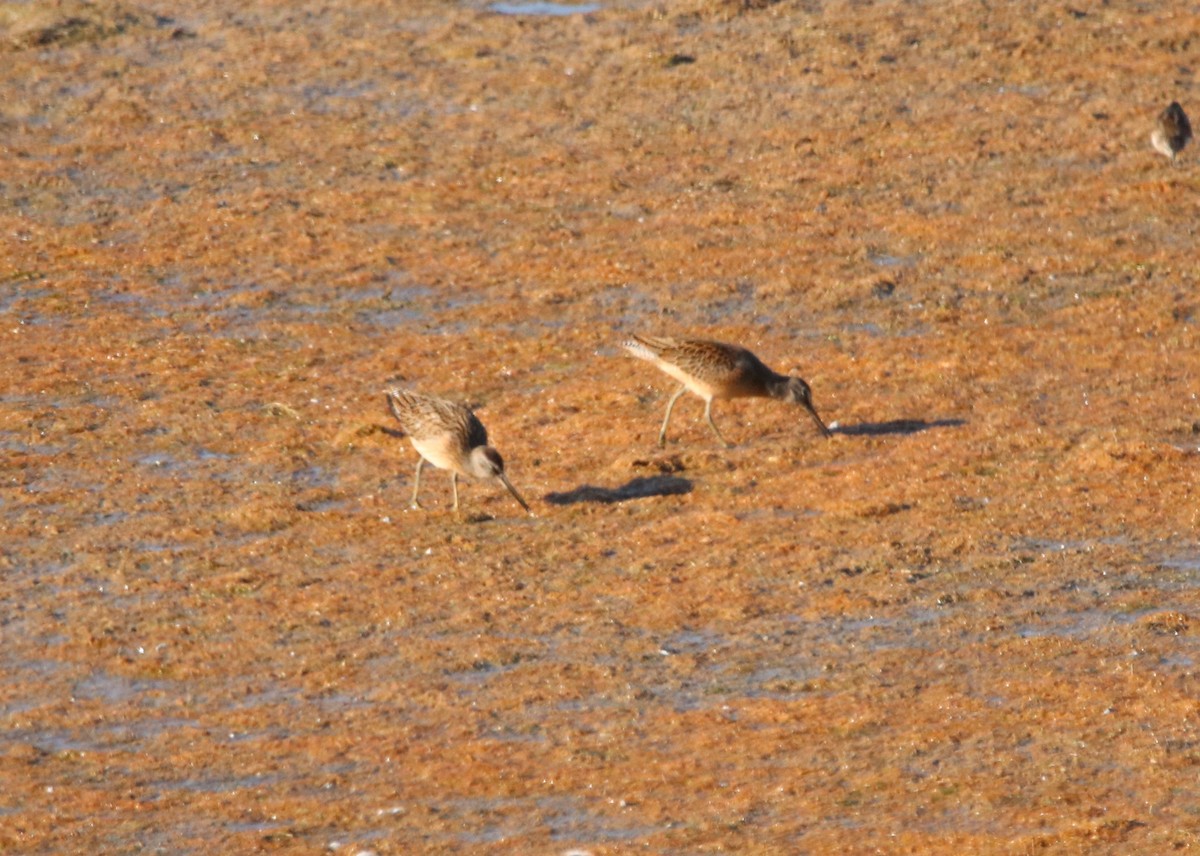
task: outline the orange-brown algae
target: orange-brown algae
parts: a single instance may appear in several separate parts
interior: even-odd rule
[[[8,370],[0,405],[3,624],[0,850],[17,852],[208,851],[543,852],[1173,852],[1196,848],[1197,713],[1196,276],[1187,254],[1198,213],[1188,149],[1173,168],[1148,147],[1153,116],[1178,97],[1179,17],[1131,8],[994,7],[921,13],[876,5],[688,1],[669,8],[617,2],[565,18],[500,15],[479,4],[302,4],[249,10],[216,0],[170,18],[133,4],[65,2],[4,9],[7,107],[0,307]],[[773,401],[731,401],[720,416],[735,449],[713,444],[694,400],[681,401],[667,449],[654,445],[670,383],[620,354],[618,340],[637,329],[735,340],[811,382],[830,441]],[[444,482],[423,513],[406,510],[415,458],[382,408],[382,389],[397,382],[475,404],[539,518],[527,521],[493,485],[461,484],[467,515],[452,514]],[[623,498],[638,478],[672,489]]]

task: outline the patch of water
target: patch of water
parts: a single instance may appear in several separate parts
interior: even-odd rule
[[[234,456],[210,451],[200,447],[196,447],[185,457],[181,457],[167,453],[150,453],[134,458],[133,461],[136,465],[153,469],[158,469],[173,473],[186,471],[194,468],[198,465],[210,461],[230,461]]]
[[[356,830],[352,832],[341,833],[340,837],[331,839],[326,845],[326,849],[331,852],[344,851],[353,856],[373,856],[375,851],[364,845],[377,841],[389,841],[395,837],[395,831],[391,829],[376,829],[374,830]],[[404,814],[405,810],[401,808],[378,809],[375,815],[380,816],[388,814]]]
[[[446,676],[455,682],[470,688],[482,686],[495,678],[500,677],[510,672],[520,664],[518,663],[497,664],[483,659],[464,669],[445,672]]]
[[[409,283],[402,273],[388,270],[380,273],[381,285],[356,288],[326,286],[320,283],[294,282],[285,295],[274,287],[255,283],[239,283],[216,286],[209,284],[202,290],[180,288],[174,305],[185,311],[200,309],[203,317],[196,322],[209,334],[257,341],[277,334],[272,329],[281,324],[323,322],[353,323],[384,331],[420,327],[422,331],[434,334],[453,334],[470,328],[472,322],[445,317],[453,313],[479,305],[484,298],[474,293],[440,294],[428,286]]]
[[[660,303],[656,298],[638,289],[628,286],[618,286],[606,289],[593,297],[593,305],[599,308],[600,312],[597,319],[604,321],[619,329],[636,329],[645,325],[648,319],[659,316],[663,312]]]
[[[181,271],[159,276],[152,287],[133,288],[120,281],[98,283],[90,297],[136,319],[153,320],[168,319],[182,331],[249,341],[279,340],[279,325],[322,323],[355,323],[381,332],[416,328],[430,335],[462,335],[477,323],[471,312],[485,301],[483,296],[474,292],[445,294],[425,285],[413,283],[403,271],[382,268],[372,285],[362,287],[334,286],[306,280],[300,270],[286,287],[271,281],[215,282],[199,280],[195,272]],[[54,300],[54,291],[28,288],[22,291],[22,298],[6,294],[0,310],[17,308],[36,321],[41,304]],[[543,333],[548,326],[567,326],[567,319],[557,318],[536,322],[526,315],[500,326],[531,335]],[[42,398],[25,396],[29,405],[48,405]],[[48,307],[56,317],[63,313],[51,302]]]
[[[1043,621],[1022,623],[1015,627],[1016,634],[1022,638],[1032,638],[1055,637],[1078,639],[1093,637],[1105,631],[1133,624],[1141,617],[1160,610],[1154,607],[1145,609],[1122,612],[1098,609],[1088,609],[1075,612],[1057,614],[1045,617]]]
[[[625,824],[613,814],[623,810],[619,802],[606,801],[601,811],[593,810],[575,797],[555,796],[526,798],[464,798],[444,800],[428,805],[427,809],[440,817],[453,819],[462,829],[455,837],[460,845],[475,845],[496,844],[518,835],[527,835],[532,828],[545,828],[555,842],[605,843],[629,842],[657,834],[667,827]]]
[[[692,655],[708,653],[713,653],[729,645],[729,641],[722,635],[711,631],[701,630],[686,630],[668,637],[659,646],[658,653],[663,656]]]
[[[585,810],[576,800],[574,805],[560,808],[557,812],[548,812],[544,817],[545,824],[549,827],[551,840],[577,842],[585,846],[589,844],[609,844],[617,842],[632,842],[658,834],[667,827],[652,826],[644,824],[623,824],[609,814]]]
[[[292,471],[286,479],[296,486],[310,489],[323,488],[330,488],[334,486],[337,480],[336,474],[325,467],[317,465],[311,465]]]
[[[215,451],[197,446],[170,452],[151,452],[132,458],[132,463],[162,477],[239,485],[251,485],[259,483],[281,485],[288,484],[303,489],[332,488],[336,481],[336,475],[327,469],[315,465],[293,469],[277,470],[267,464],[247,463],[239,456]]]
[[[35,305],[40,301],[50,296],[53,292],[47,287],[42,284],[43,280],[40,274],[30,271],[16,274],[8,277],[0,284],[4,286],[0,291],[0,314],[6,314],[18,309],[26,313],[28,305]],[[10,323],[12,319],[4,319]]]
[[[116,309],[129,316],[144,319],[163,319],[171,313],[169,307],[156,302],[153,298],[137,291],[120,290],[112,286],[105,288],[95,288],[89,294],[89,299]]]
[[[29,432],[13,431],[0,431],[0,450],[16,453],[49,457],[57,454],[62,450],[58,447],[47,444],[37,444],[28,442]]]
[[[89,524],[105,528],[123,523],[131,519],[131,515],[127,512],[119,510],[107,510],[103,511],[97,511],[89,515]]]
[[[737,294],[725,298],[698,304],[681,303],[680,317],[691,325],[703,326],[724,324],[733,321],[742,321],[762,327],[769,328],[776,326],[778,319],[775,314],[762,312],[760,302],[756,299],[754,287],[748,283],[738,283]]]
[[[1163,560],[1159,563],[1162,567],[1185,572],[1189,574],[1200,574],[1200,552],[1192,552],[1190,553],[1185,553]]]
[[[359,80],[352,82],[345,81],[334,85],[315,83],[308,83],[298,87],[297,93],[306,111],[318,115],[344,115],[347,111],[348,103],[360,102],[365,98],[379,92],[378,80]],[[357,103],[354,108],[355,112],[362,109]]]
[[[29,744],[51,753],[128,751],[165,733],[200,727],[196,720],[180,718],[168,718],[158,719],[148,718],[107,725],[89,725],[86,730],[52,729],[19,729],[8,732],[7,738]]]
[[[868,260],[873,264],[880,267],[891,268],[909,268],[918,264],[923,258],[921,254],[915,254],[907,256],[899,256],[883,253],[867,255]]]
[[[1085,540],[1058,540],[1029,537],[1015,539],[1011,548],[1016,551],[1030,551],[1044,554],[1049,553],[1090,552],[1095,548],[1096,542]]]
[[[0,703],[0,717],[7,717],[14,714],[20,714],[37,708],[44,704],[59,700],[47,697],[43,688],[49,682],[61,681],[69,665],[58,660],[42,659],[6,659],[0,666],[0,686],[12,686],[20,689],[20,698],[4,703]],[[6,632],[13,632],[16,628],[6,622]]]
[[[193,778],[174,780],[157,780],[147,784],[147,789],[163,791],[182,791],[193,793],[231,794],[258,789],[279,784],[285,780],[281,774],[253,774],[244,776]]]
[[[8,392],[0,391],[0,404],[11,405],[15,405],[21,408],[29,408],[35,406],[54,406],[52,402],[47,401],[46,395],[41,394],[32,394],[17,392]]]
[[[280,685],[273,685],[254,690],[231,691],[232,700],[222,701],[220,705],[223,709],[237,711],[260,708],[275,710],[296,708],[327,715],[371,707],[373,703],[364,697],[337,693],[314,695],[306,694],[299,688]],[[261,738],[262,732],[230,732],[226,737],[232,742]],[[285,717],[285,724],[291,720]],[[266,729],[273,732],[278,729]]]
[[[254,833],[259,834],[272,832],[291,825],[291,823],[273,819],[271,820],[239,821],[226,823],[224,828],[231,833]]]
[[[537,724],[522,729],[506,725],[493,726],[479,736],[505,743],[543,744],[547,742],[547,736]]]
[[[490,5],[489,10],[502,14],[513,15],[547,16],[558,17],[575,14],[591,14],[598,11],[603,7],[598,3],[587,3],[576,5],[538,0],[530,0],[530,2],[497,2]]]
[[[270,727],[261,729],[243,731],[229,732],[225,735],[226,742],[237,745],[264,742],[268,743],[286,740],[292,737],[292,733],[284,727]]]
[[[136,701],[145,706],[158,707],[164,696],[177,697],[183,694],[178,691],[175,683],[171,681],[130,678],[97,670],[76,682],[72,689],[72,699],[81,701],[99,700],[109,704],[123,704]]]
[[[855,322],[842,325],[842,330],[848,333],[863,333],[875,337],[883,337],[887,335],[886,331],[879,324],[871,322]]]
[[[182,552],[180,544],[173,542],[167,542],[138,540],[135,544],[134,549],[137,554],[158,554],[169,553],[174,556],[177,552]]]
[[[797,663],[786,666],[772,666],[755,670],[747,675],[748,690],[745,694],[751,698],[782,700],[792,700],[814,692],[809,687],[810,682],[818,680],[824,673],[823,667],[815,662],[810,661],[806,666]]]
[[[790,615],[781,619],[792,627],[782,633],[768,636],[727,637],[704,630],[690,630],[665,639],[658,652],[664,657],[689,655],[695,659],[684,681],[665,673],[655,694],[678,710],[706,709],[748,698],[794,699],[814,691],[810,684],[827,672],[830,662],[861,658],[864,652],[927,650],[943,644],[928,630],[945,616],[936,610],[915,609],[900,615],[853,618],[832,618],[821,622]]]
[[[355,316],[356,323],[377,327],[386,330],[408,327],[420,323],[426,319],[428,312],[426,307],[407,306],[403,308],[368,310],[361,310]]]
[[[770,521],[786,521],[791,522],[819,517],[824,513],[817,509],[760,508],[733,514],[739,522],[752,522],[765,520]]]
[[[61,553],[55,560],[14,556],[15,560],[14,565],[19,575],[36,579],[44,577],[56,577],[64,574],[75,565],[74,554]],[[60,591],[56,587],[52,587],[53,592]]]
[[[1159,666],[1166,668],[1189,669],[1194,668],[1195,663],[1195,659],[1189,656],[1177,654],[1159,658]]]

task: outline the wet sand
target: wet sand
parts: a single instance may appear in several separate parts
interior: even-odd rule
[[[1109,5],[747,2],[607,3],[588,15],[497,14],[482,3],[199,3],[187,14],[162,3],[0,3],[3,226],[0,544],[0,851],[19,853],[243,852],[506,853],[1167,853],[1200,849],[1200,539],[1196,225],[1200,209],[1194,145],[1173,164],[1149,148],[1154,117],[1172,99],[1200,113],[1190,69],[1197,19],[1167,3]],[[773,367],[805,376],[834,437],[824,441],[803,411],[763,399],[717,403],[715,417],[736,448],[719,448],[694,397],[679,400],[666,449],[654,442],[674,382],[618,347],[630,331],[706,335],[747,345]],[[449,476],[425,469],[422,512],[408,509],[416,454],[389,417],[381,392],[395,384],[472,402],[537,516],[529,519],[500,485],[461,482],[462,513],[451,513]]]

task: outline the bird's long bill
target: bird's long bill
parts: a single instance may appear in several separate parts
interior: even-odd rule
[[[524,499],[520,495],[502,471],[497,476],[507,489],[523,508],[528,513],[532,515],[533,513],[531,509]]]
[[[815,409],[811,404],[805,403],[806,410],[809,412],[820,429],[824,437],[828,438],[832,436],[832,432],[826,425]]]

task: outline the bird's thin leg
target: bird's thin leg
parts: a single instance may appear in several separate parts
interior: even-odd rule
[[[712,418],[711,410],[712,404],[711,398],[706,401],[705,416],[707,423],[718,438],[726,448],[732,448],[734,445],[727,441],[720,432]]]
[[[421,472],[425,461],[423,457],[419,457],[415,473],[413,494],[411,502],[411,507],[420,510],[421,506],[418,500],[418,496],[420,487]]]
[[[686,386],[681,385],[668,402],[664,420],[661,428],[658,442],[661,447],[665,447],[667,429],[673,408],[676,402],[686,391]]]
[[[451,475],[452,483],[453,503],[452,510],[458,511],[459,506],[459,501],[457,485],[457,473],[452,471]]]

